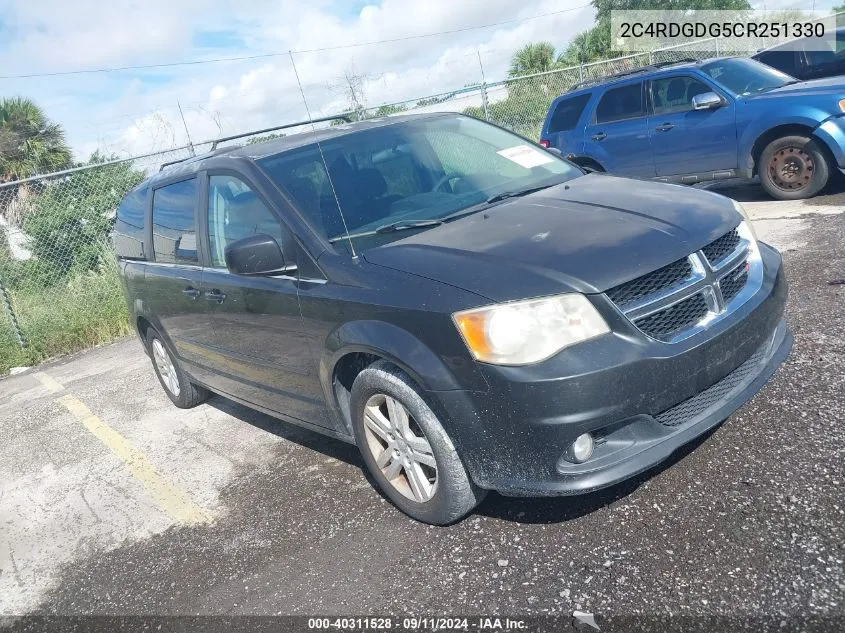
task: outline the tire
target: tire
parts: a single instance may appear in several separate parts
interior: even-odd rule
[[[767,145],[761,154],[758,170],[762,186],[773,198],[783,200],[796,200],[808,198],[817,194],[828,182],[830,169],[826,153],[818,142],[808,137],[795,135],[778,138]]]
[[[147,332],[146,340],[147,346],[154,370],[163,389],[175,406],[182,409],[192,408],[203,402],[209,397],[209,393],[206,389],[191,382],[187,375],[180,366],[170,348],[155,328],[150,327]],[[166,369],[168,361],[170,369]]]
[[[437,525],[451,524],[464,517],[480,503],[487,491],[478,488],[471,480],[446,431],[409,376],[387,361],[379,361],[366,368],[356,377],[351,391],[350,408],[355,439],[367,468],[386,496],[403,512],[421,522]],[[396,407],[397,402],[409,416],[404,432],[400,430],[403,417]],[[377,462],[377,454],[383,457],[389,453],[392,458],[381,467]],[[377,419],[381,421],[380,434],[373,429]],[[415,456],[431,463],[423,464],[413,461]],[[391,428],[391,416],[399,422]],[[395,468],[402,468],[394,475]],[[419,483],[425,477],[427,482]]]

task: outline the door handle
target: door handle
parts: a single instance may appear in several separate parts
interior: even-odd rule
[[[607,133],[602,132],[592,135],[591,138],[592,140],[599,141],[603,140],[607,137]]]
[[[201,294],[199,289],[194,288],[189,286],[182,291],[184,295],[192,299],[196,299]]]
[[[664,123],[656,128],[657,131],[668,131],[674,128],[674,124],[668,123]]]
[[[216,289],[204,293],[204,299],[211,301],[215,301],[218,303],[222,304],[226,298],[226,294],[223,293]]]

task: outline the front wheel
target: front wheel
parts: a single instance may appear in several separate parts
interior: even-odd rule
[[[797,200],[814,196],[826,185],[829,177],[829,166],[826,154],[815,140],[802,136],[787,136],[772,141],[763,151],[760,158],[759,173],[762,186],[774,198],[784,200]]]
[[[379,361],[363,370],[357,377],[352,387],[350,405],[356,442],[368,469],[388,498],[401,510],[413,518],[426,523],[441,525],[453,523],[469,513],[487,493],[473,484],[451,440],[435,414],[423,399],[410,377],[394,366],[384,361]]]

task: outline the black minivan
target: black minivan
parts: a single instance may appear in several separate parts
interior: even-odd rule
[[[610,485],[651,467],[731,414],[761,388],[790,350],[792,339],[783,318],[787,287],[778,251],[758,241],[740,206],[719,194],[678,186],[588,173],[521,136],[458,113],[392,117],[336,126],[239,148],[222,149],[164,169],[130,192],[118,210],[113,236],[131,317],[165,392],[177,407],[197,406],[212,391],[266,413],[358,445],[365,463],[384,492],[401,510],[420,521],[447,525],[471,511],[489,489],[518,496],[575,495]]]

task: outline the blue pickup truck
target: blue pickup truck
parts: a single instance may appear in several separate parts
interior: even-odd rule
[[[649,179],[686,184],[729,178],[751,178],[757,174],[765,190],[776,199],[803,199],[819,193],[835,170],[845,170],[845,79],[831,78],[803,82],[749,58],[719,58],[643,68],[603,79],[591,85],[582,85],[554,100],[544,121],[540,142],[546,147],[555,148],[575,163],[592,170]]]

